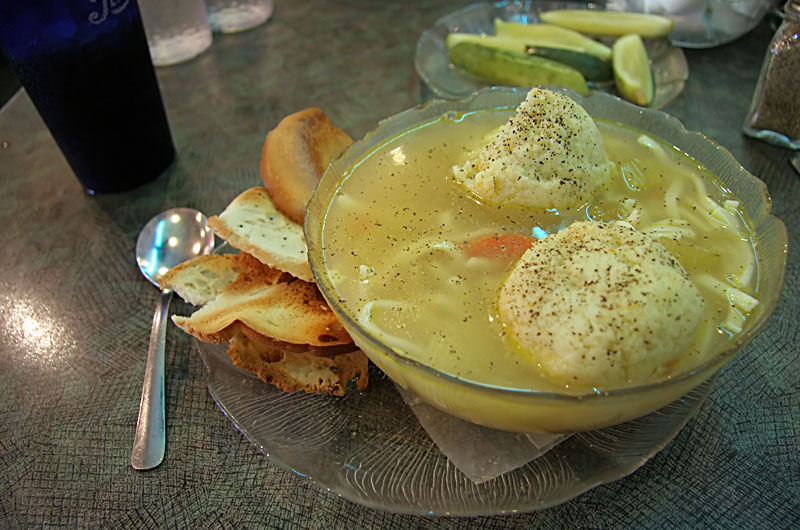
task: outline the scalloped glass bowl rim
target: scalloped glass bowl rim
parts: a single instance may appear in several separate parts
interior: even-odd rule
[[[554,393],[531,389],[498,386],[457,377],[405,356],[395,351],[361,326],[335,298],[333,284],[326,272],[324,253],[320,241],[326,215],[342,177],[341,171],[336,171],[343,163],[346,171],[358,160],[414,127],[433,120],[449,112],[467,112],[492,109],[515,108],[530,89],[514,87],[490,87],[477,90],[469,97],[458,99],[434,99],[384,119],[361,139],[350,145],[325,171],[318,187],[311,199],[304,227],[310,265],[317,284],[332,309],[348,330],[354,330],[392,360],[478,391],[517,396],[577,402],[637,394],[676,385],[704,373],[703,381],[717,372],[759,333],[774,312],[779,299],[760,300],[764,307],[756,318],[747,320],[748,325],[731,344],[716,356],[691,370],[669,378],[646,384],[581,394]],[[740,174],[743,181],[760,192],[763,198],[761,211],[748,212],[752,226],[756,228],[767,218],[775,219],[782,229],[784,249],[786,240],[785,227],[781,221],[770,214],[771,201],[765,183],[744,169],[727,150],[700,132],[688,131],[678,119],[659,110],[639,107],[608,94],[597,92],[584,96],[564,87],[547,87],[552,90],[566,94],[584,106],[595,104],[614,106],[616,121],[624,125],[637,115],[663,124],[662,132],[655,135],[671,144],[665,136],[674,134],[694,138],[696,142],[710,144],[724,155],[725,164]],[[785,254],[779,273],[779,285],[775,292],[780,293],[784,282],[786,264]],[[479,105],[484,100],[492,100],[491,106]],[[716,175],[719,168],[708,168]],[[333,193],[322,196],[329,188]],[[336,182],[325,187],[333,178]]]

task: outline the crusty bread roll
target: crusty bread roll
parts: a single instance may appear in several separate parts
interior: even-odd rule
[[[348,134],[335,126],[324,112],[317,108],[308,108],[287,116],[268,134],[262,149],[262,155],[260,168],[263,181],[277,209],[290,219],[299,224],[303,223],[307,204],[329,162],[341,153],[352,141]]]

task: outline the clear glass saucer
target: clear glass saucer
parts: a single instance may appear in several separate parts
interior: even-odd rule
[[[213,398],[224,413],[255,447],[274,463],[316,484],[319,488],[362,505],[394,512],[425,515],[487,515],[535,511],[567,501],[598,485],[619,479],[638,469],[669,442],[695,413],[712,389],[716,375],[685,396],[654,413],[630,422],[594,431],[574,434],[543,455],[523,466],[492,480],[475,484],[450,463],[428,436],[388,378],[371,364],[369,386],[363,392],[350,388],[344,397],[282,392],[234,366],[226,353],[226,346],[195,342],[195,346],[208,368],[208,388]]]
[[[415,58],[415,68],[420,77],[437,97],[450,99],[467,97],[475,90],[488,86],[487,82],[451,66],[444,38],[451,32],[481,33],[492,34],[494,18],[523,23],[535,23],[539,21],[538,13],[553,9],[586,8],[587,4],[565,1],[546,1],[524,2],[502,1],[493,3],[476,3],[440,18],[432,27],[423,32],[417,43]],[[666,39],[645,40],[645,45],[652,64],[656,92],[652,108],[662,108],[674,99],[682,92],[689,73],[687,61],[682,50],[674,46]],[[600,85],[590,84],[590,88],[614,94],[613,82]]]

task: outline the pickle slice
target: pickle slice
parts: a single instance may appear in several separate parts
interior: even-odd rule
[[[590,35],[620,37],[629,34],[636,34],[645,38],[658,38],[665,37],[672,30],[674,23],[672,19],[664,16],[641,13],[615,12],[590,9],[568,9],[542,12],[539,16],[543,22],[556,25]]]

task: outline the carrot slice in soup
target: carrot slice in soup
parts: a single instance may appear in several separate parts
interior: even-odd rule
[[[535,240],[533,237],[512,233],[504,233],[479,238],[471,241],[466,244],[465,250],[468,256],[495,259],[517,259],[521,257],[524,252],[530,248]]]

